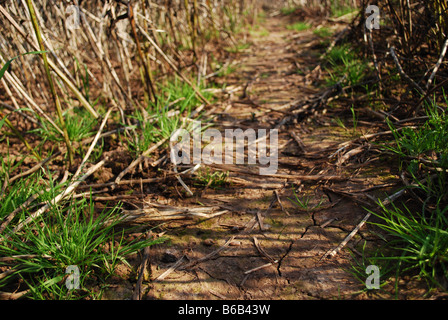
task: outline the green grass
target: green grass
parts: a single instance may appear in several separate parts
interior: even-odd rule
[[[354,12],[358,10],[357,8],[345,7],[334,7],[336,8],[332,9],[332,16],[336,17],[340,17]]]
[[[78,108],[73,108],[75,109],[64,111],[64,118],[67,131],[70,141],[74,141],[78,142],[95,134],[94,129],[98,122],[98,120],[93,117],[86,110]],[[60,134],[48,121],[43,118],[40,118],[41,126],[29,132],[36,133],[41,139],[41,145],[49,141],[57,142],[64,141],[62,136]],[[55,122],[59,125],[58,121]]]
[[[98,143],[87,161],[104,160],[99,165],[112,161],[113,172],[108,168],[94,172],[84,183],[88,185],[102,179],[116,174],[116,161],[131,161],[155,144],[168,138],[182,126],[189,130],[193,110],[203,105],[194,90],[179,79],[171,79],[172,72],[157,61],[148,72],[155,77],[157,103],[149,103],[146,95],[127,97],[119,91],[130,86],[133,92],[144,92],[145,80],[138,84],[139,72],[146,63],[144,57],[139,61],[130,61],[129,70],[137,70],[109,86],[102,86],[101,71],[107,72],[107,64],[96,68],[95,77],[90,73],[85,60],[70,59],[62,68],[69,73],[64,77],[54,68],[61,77],[50,77],[46,56],[42,55],[49,80],[43,83],[37,74],[40,91],[38,104],[54,97],[57,114],[51,102],[38,115],[32,109],[23,109],[37,119],[30,124],[32,131],[26,133],[32,143],[29,151],[18,145],[10,149],[14,156],[9,157],[9,143],[18,143],[13,135],[26,142],[8,119],[11,114],[0,113],[0,140],[3,144],[0,163],[0,226],[7,226],[0,233],[0,292],[4,293],[28,291],[26,299],[98,299],[119,264],[128,265],[129,254],[137,257],[136,252],[157,242],[149,240],[127,240],[126,234],[131,230],[122,221],[123,214],[120,204],[92,200],[92,195],[83,194],[83,187],[71,192],[70,197],[50,205],[49,201],[60,195],[70,184],[73,174],[87,150],[86,140],[94,137],[102,120],[96,104],[104,101],[102,108],[113,112],[102,133],[107,133]],[[153,36],[161,48],[195,49],[194,56],[187,52],[185,64],[197,62],[207,54],[196,50],[207,41],[234,39],[234,34],[247,29],[248,22],[253,24],[257,6],[237,5],[223,6],[221,11],[211,10],[208,5],[197,9],[185,3],[181,11],[176,11],[174,25],[167,25],[165,19],[160,26],[152,25]],[[228,173],[214,172],[200,172],[198,182],[214,188],[225,185]],[[69,266],[76,266],[80,272],[80,288],[72,291],[65,285],[69,276],[66,272]],[[49,158],[45,165],[36,165],[44,156],[29,157],[36,149],[47,157],[52,153],[51,149],[61,149],[62,157]],[[0,79],[8,69],[23,76],[20,67],[11,66],[13,58],[0,67]],[[103,149],[109,152],[125,150],[126,157],[115,160],[102,156]],[[197,68],[185,67],[181,73],[194,81],[198,79]],[[250,43],[239,43],[228,51],[239,52],[249,48]],[[208,80],[203,78],[203,83],[197,85],[206,99],[213,103],[211,94],[201,89]],[[111,57],[112,61],[124,61],[129,52],[117,49],[120,60]],[[148,41],[142,41],[138,51],[148,52]],[[40,208],[48,208],[41,216],[29,219]],[[157,156],[165,155],[167,145],[161,145]],[[256,21],[264,21],[267,15],[261,11]],[[229,66],[221,76],[234,72],[234,67]],[[268,36],[268,30],[260,28],[260,36]],[[37,89],[30,85],[24,90],[31,93]],[[134,269],[126,282],[134,282]],[[222,41],[221,49],[231,42]],[[29,54],[40,54],[47,51],[36,51]],[[131,187],[125,194],[136,192]],[[147,226],[139,224],[139,232]],[[33,19],[36,32],[39,24]],[[12,232],[17,225],[24,227]],[[68,163],[63,157],[70,154]],[[25,171],[36,168],[33,174]],[[117,104],[119,109],[108,109]],[[29,13],[34,17],[31,4]],[[14,52],[13,46],[5,51]],[[101,89],[112,89],[105,93]],[[22,172],[25,177],[17,178]],[[119,163],[125,166],[130,163]]]
[[[84,109],[74,108],[75,109],[64,111],[64,117],[65,125],[70,142],[80,142],[83,140],[93,136],[96,134],[96,128],[99,120],[95,119],[91,114]],[[30,133],[35,133],[41,138],[37,149],[40,150],[46,143],[51,142],[60,143],[64,141],[63,136],[45,119],[39,117],[41,125],[35,129],[31,130]],[[102,138],[98,143],[92,154],[90,161],[93,161],[101,156],[104,145],[104,141]],[[74,151],[83,157],[85,152],[85,147],[78,143],[78,148]],[[59,124],[57,119],[55,123]]]
[[[347,128],[342,120],[338,117],[337,117],[332,120],[340,127],[346,130],[347,130]]]
[[[393,132],[395,140],[392,146],[386,148],[403,157],[418,157],[425,160],[433,162],[439,165],[444,169],[448,169],[448,115],[446,109],[441,110],[436,107],[428,107],[427,112],[428,120],[420,127],[416,129],[405,127],[400,131],[395,128],[392,123],[388,123]]]
[[[391,143],[386,143],[382,146],[387,150],[397,154],[401,159],[401,167],[405,165],[408,172],[412,175],[418,174],[418,170],[422,168],[428,169],[432,167],[439,168],[438,172],[446,172],[448,169],[448,115],[446,109],[440,109],[434,105],[426,107],[426,112],[428,119],[425,123],[416,129],[407,127],[402,128],[402,130],[397,130],[393,124],[389,122],[389,126],[393,133],[395,140]],[[445,97],[446,104],[448,104],[448,98]]]
[[[239,43],[232,47],[229,47],[225,48],[226,51],[230,53],[238,53],[243,51],[249,48],[252,45],[249,43]]]
[[[352,260],[350,267],[344,270],[346,271],[354,276],[363,286],[360,292],[375,293],[385,293],[389,295],[391,293],[384,292],[383,288],[390,282],[389,280],[395,269],[391,266],[391,262],[387,260],[381,260],[380,258],[385,257],[381,249],[377,249],[369,250],[366,249],[367,241],[364,241],[362,248],[358,249],[361,253],[361,257],[357,257],[351,250],[350,253]],[[379,289],[368,289],[366,285],[366,281],[369,275],[366,273],[367,269],[369,265],[373,265],[377,266],[380,272],[379,277]]]
[[[229,75],[233,73],[237,70],[235,66],[229,65],[227,67],[223,68],[218,72],[217,76],[220,77],[224,77]]]
[[[128,117],[136,120],[138,125],[133,131],[123,142],[127,147],[130,152],[134,157],[138,156],[145,151],[158,140],[160,140],[160,136],[152,121],[145,119],[141,111],[137,111],[132,115]]]
[[[261,24],[266,22],[266,20],[267,16],[265,11],[262,10],[256,15],[255,19],[255,23],[257,24]]]
[[[353,134],[355,134],[357,130],[358,120],[358,115],[355,110],[353,104],[351,108],[350,109],[350,110],[352,114],[353,130]]]
[[[378,218],[379,222],[370,222],[384,231],[387,240],[382,252],[379,251],[370,258],[375,263],[383,264],[387,263],[390,269],[389,276],[394,276],[397,280],[404,274],[410,274],[426,281],[429,289],[439,289],[443,291],[448,291],[448,188],[447,180],[448,166],[448,125],[446,109],[438,107],[434,104],[425,106],[428,120],[417,129],[406,127],[399,130],[389,123],[395,140],[383,143],[383,149],[398,156],[398,167],[410,181],[407,188],[413,202],[393,203],[387,207],[379,201],[380,212],[371,212]],[[448,105],[448,100],[445,96],[445,104]]]
[[[125,240],[125,234],[129,231],[121,226],[120,206],[113,206],[101,213],[97,213],[92,202],[72,199],[50,207],[49,211],[28,224],[19,232],[7,237],[15,226],[38,208],[32,206],[20,211],[0,236],[0,257],[21,256],[26,255],[22,258],[0,261],[0,270],[9,270],[7,274],[0,279],[0,291],[15,291],[20,281],[22,290],[28,289],[27,298],[34,299],[98,299],[107,284],[107,280],[113,273],[118,263],[126,265],[128,255],[154,243],[150,241],[129,242]],[[125,116],[134,122],[134,129],[122,141],[136,157],[162,139],[166,139],[185,122],[186,130],[192,124],[185,120],[191,112],[202,104],[191,87],[178,79],[173,79],[159,86],[160,98],[157,104],[148,105],[146,119],[140,110]],[[7,188],[0,195],[0,222],[4,219],[34,194],[42,194],[31,203],[42,203],[51,199],[62,192],[67,184],[59,185],[53,182],[50,172],[45,169],[45,175],[40,171],[26,179],[20,179],[11,184],[6,184]],[[73,109],[64,113],[69,136],[72,141],[80,141],[95,134],[98,121],[81,109]],[[12,160],[4,156],[1,161],[0,182],[2,186],[7,178],[14,176],[13,171],[19,167],[23,160]],[[41,118],[43,126],[32,132],[42,137],[42,144],[49,141],[62,142],[61,136]],[[65,281],[67,279],[66,268],[75,264],[80,270],[80,290],[68,290]],[[225,182],[225,176],[211,174],[202,178],[214,188]],[[203,91],[203,95],[209,100],[213,98],[212,94]],[[92,157],[99,158],[101,154],[101,146]],[[111,222],[106,225],[102,224],[107,220]],[[1,120],[0,127],[5,122]]]
[[[298,206],[301,210],[309,212],[315,210],[319,209],[324,201],[322,197],[318,202],[314,201],[314,197],[310,196],[304,196],[301,200],[299,197],[296,193],[294,189],[293,191],[294,195],[294,199],[288,198],[292,203]],[[312,205],[312,202],[317,202],[316,204]]]
[[[429,288],[438,288],[444,290],[448,290],[447,284],[448,278],[447,261],[448,263],[448,206],[437,206],[436,209],[428,213],[419,213],[403,205],[404,209],[394,205],[387,207],[380,203],[381,213],[371,212],[382,220],[377,223],[372,223],[387,232],[392,237],[387,244],[389,250],[392,249],[392,254],[384,256],[378,256],[373,259],[378,262],[387,261],[393,262],[396,267],[396,274],[400,274],[412,272],[416,273],[423,279],[427,281]]]
[[[327,78],[327,85],[334,85],[340,81],[343,86],[349,85],[350,86],[354,86],[361,83],[365,76],[369,71],[368,62],[360,58],[357,50],[353,48],[348,44],[336,46],[329,51],[325,58],[329,67],[326,68],[329,74],[329,78]]]
[[[334,17],[340,17],[350,13],[352,13],[360,9],[352,6],[350,2],[352,1],[348,0],[343,1],[337,1],[331,2],[331,6],[330,11],[331,9],[331,15]]]
[[[38,182],[42,177],[41,173],[37,172],[33,178],[24,178],[19,180],[14,183],[13,187],[6,188],[5,193],[2,193],[0,197],[1,201],[0,212],[0,221],[4,222],[7,216],[34,194],[38,194],[38,192],[42,192],[45,195],[41,195],[35,200],[42,201],[48,192],[44,192],[39,186]],[[1,161],[0,182],[2,186],[5,181],[9,180],[10,173],[13,172],[22,165],[25,158],[20,159],[14,164],[12,158],[11,160],[8,153],[6,157],[2,157]]]
[[[343,44],[345,45],[334,46],[328,53],[326,57],[327,61],[328,61],[333,64],[338,64],[342,63],[344,58],[346,58],[350,60],[354,60],[356,57],[356,55],[349,44]]]
[[[169,139],[174,132],[182,126],[185,117],[189,117],[194,108],[199,107],[202,103],[197,97],[193,89],[188,85],[176,78],[160,87],[162,94],[157,105],[151,104],[146,110],[149,116],[145,118],[141,111],[137,111],[130,117],[138,124],[132,134],[126,137],[126,139],[122,140],[132,154],[136,157],[149,148],[149,147],[163,139]],[[206,99],[210,100],[214,97],[210,92],[201,91]],[[191,122],[186,122],[185,129],[191,128]]]
[[[208,168],[197,171],[197,174],[194,179],[196,181],[196,185],[200,186],[209,187],[215,189],[219,188],[227,184],[227,180],[229,175],[228,171],[225,172],[221,171],[210,171],[212,170]]]
[[[321,27],[313,30],[313,34],[314,34],[322,38],[326,38],[331,36],[334,33],[327,27]]]
[[[300,31],[302,31],[307,30],[311,28],[311,24],[304,22],[299,22],[289,25],[288,24],[286,28],[289,30]]]
[[[344,0],[342,1],[330,1],[330,12],[331,16],[336,17],[340,17],[350,13],[354,12],[360,8],[352,7],[351,0]],[[300,7],[289,6],[287,6],[280,9],[281,14],[287,16],[292,14]]]
[[[269,35],[270,34],[268,30],[265,28],[259,25],[254,25],[256,26],[250,26],[249,29],[249,33],[254,36],[260,36],[265,37]]]
[[[394,141],[390,143],[383,143],[384,150],[389,151],[399,156],[399,169],[404,170],[411,179],[413,184],[425,194],[424,198],[429,202],[435,204],[442,198],[448,206],[448,188],[447,183],[448,161],[448,115],[446,109],[440,109],[434,104],[431,106],[426,106],[426,112],[429,119],[422,125],[416,129],[405,127],[398,131],[390,122],[388,122],[394,137]],[[431,175],[432,179],[428,179],[425,184],[418,181],[425,177],[430,177]],[[445,104],[448,105],[448,98],[445,96]]]
[[[284,7],[280,9],[280,12],[284,15],[290,15],[294,13],[297,9],[296,7]]]
[[[50,206],[49,210],[25,225],[20,231],[12,232],[12,228],[29,216],[30,212],[26,208],[14,219],[0,235],[0,257],[10,257],[10,260],[0,260],[2,271],[9,271],[0,278],[0,288],[17,288],[19,282],[21,291],[28,290],[27,299],[86,299],[99,298],[103,289],[107,286],[105,281],[116,271],[116,266],[120,263],[130,266],[127,260],[128,256],[148,246],[165,240],[142,240],[124,241],[125,233],[131,229],[121,226],[123,216],[120,212],[120,206],[114,206],[98,213],[94,208],[94,202],[81,197],[80,201],[73,199]],[[50,175],[36,174],[10,185],[2,200],[3,204],[0,210],[0,217],[4,218],[32,195],[42,193],[35,202],[48,201],[61,192],[64,185],[55,185]],[[76,266],[79,270],[79,288],[72,290],[66,285],[67,276],[66,271],[68,266]]]

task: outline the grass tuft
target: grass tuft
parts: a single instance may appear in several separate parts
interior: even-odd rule
[[[311,24],[304,22],[299,22],[289,25],[287,25],[287,28],[288,30],[301,31],[307,30],[311,28]]]
[[[330,76],[327,80],[327,84],[331,86],[337,84],[340,80],[342,85],[347,86],[345,85],[353,86],[360,84],[365,77],[369,70],[367,61],[359,58],[358,52],[346,43],[345,45],[336,46],[330,50],[326,56],[326,60],[329,65],[328,71]]]
[[[101,294],[101,289],[109,276],[113,275],[119,262],[129,267],[128,256],[148,246],[165,241],[164,239],[150,240],[139,240],[125,241],[125,233],[131,229],[120,227],[123,217],[120,213],[120,205],[104,210],[98,214],[95,210],[93,201],[84,199],[78,200],[73,199],[62,205],[53,205],[48,213],[40,216],[27,225],[18,233],[11,233],[8,227],[0,236],[0,256],[11,258],[0,260],[0,268],[8,270],[7,275],[0,279],[0,287],[11,285],[19,278],[29,289],[28,297],[32,299],[80,299]],[[23,184],[17,183],[6,198],[7,206],[2,207],[1,214],[3,216],[18,205],[31,194],[20,190]],[[67,276],[66,272],[69,266],[75,266],[79,271],[79,289],[73,290],[66,284]],[[31,189],[23,189],[37,191],[41,177],[37,175],[29,179]],[[48,199],[53,197],[57,189],[54,185],[49,185],[49,192],[44,193],[41,197]],[[26,210],[20,215],[20,220],[24,219],[31,213]],[[41,191],[46,186],[40,185]]]

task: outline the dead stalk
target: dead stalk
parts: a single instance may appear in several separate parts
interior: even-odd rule
[[[45,48],[37,19],[32,0],[27,0],[27,5],[31,18],[33,26],[38,42],[41,51],[42,51],[41,55],[43,60],[45,70],[50,89],[56,108],[59,121],[62,127],[64,140],[67,147],[68,153],[69,164],[71,165],[73,162],[73,150],[71,144],[66,127],[59,98],[56,92],[51,73],[50,74],[50,69]]]

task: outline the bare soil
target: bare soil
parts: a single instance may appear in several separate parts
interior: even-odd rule
[[[360,260],[362,247],[366,241],[368,249],[382,245],[371,224],[365,224],[347,244],[333,257],[323,257],[339,245],[367,214],[368,194],[381,197],[394,191],[399,180],[387,162],[368,150],[344,159],[344,151],[340,151],[340,144],[382,129],[362,120],[369,117],[361,113],[356,133],[350,125],[350,111],[337,107],[317,107],[307,113],[293,113],[326,90],[322,85],[323,70],[319,69],[319,57],[327,47],[311,30],[297,32],[286,29],[286,25],[292,22],[289,17],[269,17],[262,25],[265,31],[256,29],[248,34],[251,46],[235,55],[235,71],[218,81],[227,84],[227,92],[215,106],[216,126],[222,130],[226,128],[279,128],[279,166],[275,176],[259,176],[257,166],[239,165],[213,166],[229,173],[228,183],[221,187],[195,187],[192,180],[184,180],[192,189],[194,197],[187,197],[180,183],[147,187],[144,201],[185,208],[214,206],[227,212],[210,219],[196,219],[164,222],[155,229],[171,240],[150,248],[151,281],[143,281],[143,299],[353,299],[388,298],[387,291],[366,293],[364,284],[348,272],[354,263],[353,257]],[[131,297],[134,284],[117,280],[117,285],[110,288],[105,294],[105,299],[125,299]],[[420,298],[426,291],[417,285],[400,291],[401,298]],[[294,191],[300,199],[310,199],[307,210],[293,203]],[[347,129],[342,128],[334,120],[338,117],[345,122]],[[329,27],[340,30],[345,24],[333,24]],[[234,88],[240,88],[232,93],[227,93]]]

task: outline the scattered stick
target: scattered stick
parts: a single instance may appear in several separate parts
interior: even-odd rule
[[[140,195],[141,196],[145,196],[143,195],[145,194],[122,195],[110,196],[93,196],[93,194],[97,193],[101,193],[99,192],[84,192],[86,193],[82,193],[73,195],[73,198],[90,198],[95,201],[116,201],[123,200],[138,199]]]
[[[206,261],[210,259],[228,247],[232,242],[235,238],[237,236],[233,236],[229,238],[222,246],[203,257],[189,263],[184,266],[183,269],[187,269],[197,265],[198,264],[202,262]]]
[[[166,206],[165,208],[160,205],[158,207],[146,208],[142,209],[130,210],[124,210],[121,212],[125,215],[122,220],[126,222],[141,218],[147,221],[160,221],[171,220],[186,219],[190,219],[194,217],[198,217],[206,219],[210,219],[223,214],[230,212],[228,210],[224,210],[213,213],[205,213],[216,208],[191,208],[193,209],[185,208],[178,208]]]
[[[20,111],[20,108],[15,108],[11,106],[10,105],[0,101],[0,105],[10,110],[11,111],[18,113],[21,116],[25,118],[31,122],[35,124],[39,125],[39,122],[35,119],[27,114]],[[4,79],[2,78],[0,81],[6,89],[7,85]],[[11,94],[9,96],[12,101],[15,102],[15,99],[11,92]],[[9,89],[6,90],[8,93]]]
[[[438,60],[428,80],[426,86],[427,91],[431,85],[434,78],[440,66],[441,65],[447,50],[448,44],[448,36],[444,43]]]
[[[302,151],[303,153],[307,153],[305,149],[305,146],[303,142],[297,134],[292,130],[290,130],[289,133],[294,139],[297,143],[299,147]]]
[[[270,255],[266,253],[262,247],[261,247],[259,242],[257,238],[254,236],[253,238],[254,244],[257,250],[260,254],[266,258],[273,264],[278,262],[278,260],[274,260]]]
[[[323,187],[323,190],[327,190],[333,193],[341,195],[344,197],[347,197],[360,204],[364,206],[369,207],[371,206],[371,203],[365,201],[358,198],[359,197],[354,196],[353,192],[348,192],[340,190],[334,189],[332,189],[328,187]],[[342,198],[341,198],[336,202],[331,205],[333,206],[338,202],[342,200]],[[320,207],[319,210],[321,209]]]
[[[390,52],[397,67],[401,76],[411,84],[417,91],[424,96],[425,96],[426,92],[411,78],[405,73],[401,66],[395,53],[394,48],[392,45],[390,48]],[[431,105],[431,101],[427,98],[426,97],[427,102]]]
[[[177,168],[177,166],[174,166],[174,170],[176,174],[175,177],[176,177],[179,182],[186,191],[187,193],[190,197],[194,195],[192,191],[190,189],[184,182],[181,178],[180,175],[177,174],[178,173]]]
[[[277,190],[274,190],[274,192],[276,196],[276,198],[283,212],[287,213],[285,214],[289,216],[290,215],[289,213],[284,207],[281,201],[279,194]]]
[[[139,275],[137,281],[137,282],[133,295],[132,299],[135,300],[141,300],[142,295],[141,288],[143,280],[143,278],[146,273],[149,263],[149,272],[151,277],[150,253],[150,246],[148,246],[144,248],[143,253],[143,257],[140,266],[139,271]],[[148,231],[147,240],[148,240],[152,237],[152,233]]]
[[[42,168],[42,166],[55,157],[61,154],[61,152],[59,151],[53,154],[49,157],[41,161],[34,166],[28,170],[19,174],[18,174],[9,180],[9,184],[18,179],[31,174]]]
[[[166,173],[165,172],[164,177],[156,178],[134,179],[124,180],[119,180],[118,184],[116,181],[115,181],[97,184],[92,184],[79,186],[78,189],[102,188],[112,187],[114,189],[116,186],[121,185],[132,184],[149,183],[165,181],[168,178],[173,176],[186,174],[191,172],[194,168],[194,167],[178,173],[172,172]]]
[[[383,91],[382,90],[382,81],[378,63],[374,48],[372,33],[370,28],[367,28],[368,30],[367,34],[368,38],[368,40],[372,53],[373,58],[374,66],[376,72],[379,88],[379,92]]]
[[[30,289],[26,290],[14,293],[4,292],[0,292],[0,300],[16,300],[22,297],[30,292]]]
[[[228,298],[226,296],[222,295],[219,293],[211,289],[209,289],[209,292],[213,295],[223,300],[228,300]]]
[[[28,205],[38,198],[42,193],[43,195],[43,190],[42,192],[35,194],[30,197],[16,209],[7,216],[0,227],[0,233],[1,233],[5,230],[8,225],[18,213],[25,209]]]
[[[363,181],[366,179],[360,179],[356,178],[346,177],[335,175],[312,175],[290,174],[277,174],[259,175],[258,173],[228,165],[210,164],[209,166],[219,169],[237,172],[243,174],[258,176],[263,179],[266,179],[266,177],[270,177],[286,179],[291,180],[298,180],[321,181],[326,180],[331,181],[345,181],[349,180],[354,181]]]
[[[329,256],[329,255],[333,257],[334,256],[348,243],[371,216],[371,212],[369,212],[359,223],[352,231],[337,247],[332,250],[327,252],[327,253],[318,261],[323,260]]]
[[[319,226],[322,228],[324,228],[330,224],[334,221],[338,219],[336,218],[332,218],[328,220]]]
[[[233,241],[236,237],[237,235],[233,235],[235,236],[230,237],[221,247],[217,249],[203,257],[189,263],[184,266],[183,269],[185,269],[193,267],[200,263],[201,263],[208,260],[212,258],[219,253],[227,248]],[[251,220],[247,222],[242,231],[238,234],[240,236],[245,234],[251,231],[255,226],[257,222],[256,221],[256,217],[254,216]]]
[[[448,79],[445,79],[437,85],[431,88],[431,87],[427,90],[426,94],[422,97],[420,99],[413,107],[414,113],[418,113],[418,112],[423,101],[427,100],[430,94],[431,94],[440,88],[444,88],[448,82]]]
[[[124,170],[119,174],[112,185],[113,189],[115,186],[120,184],[120,180],[130,171],[136,166],[142,162],[147,156],[158,148],[169,139],[165,138],[164,138],[144,152],[136,159]]]
[[[19,231],[26,225],[41,215],[52,206],[53,206],[73,192],[81,182],[88,178],[92,174],[96,171],[106,163],[106,158],[92,167],[81,177],[70,185],[61,193],[50,201],[45,205],[22,222],[17,225],[11,232],[15,233]]]
[[[90,156],[91,153],[96,145],[97,142],[106,123],[113,108],[110,108],[107,112],[102,122],[98,131],[82,161],[74,175],[72,179],[76,180],[84,166]]]
[[[364,225],[366,222],[370,217],[372,213],[373,212],[368,212],[364,217],[352,231],[337,247],[332,250],[327,252],[319,261],[323,260],[329,256],[333,257],[334,256],[349,242]],[[387,205],[394,201],[399,197],[405,192],[405,189],[402,189],[383,200],[382,203],[385,205]]]
[[[32,254],[29,254],[25,255],[16,255],[8,257],[0,257],[0,262],[7,263],[11,263],[15,261],[15,260],[28,259],[32,259],[38,257],[42,258],[51,259],[51,256],[45,255],[38,255]]]
[[[347,152],[341,157],[338,160],[338,165],[341,165],[346,161],[352,157],[364,151],[364,146],[360,146],[358,147],[353,149]]]
[[[348,141],[341,143],[338,145],[339,149],[336,152],[329,156],[329,158],[331,158],[341,150],[341,149],[346,147],[351,144],[355,143],[359,141],[371,139],[371,138],[383,135],[388,135],[394,133],[390,130],[387,131],[370,134],[365,134],[353,140]],[[417,127],[415,126],[408,126],[405,128],[417,129]],[[404,128],[397,128],[396,131],[400,131]]]
[[[274,260],[276,261],[270,262],[268,263],[252,269],[248,270],[243,273],[246,275],[248,275],[254,272],[259,270],[273,265],[277,263],[278,261],[279,260]]]
[[[180,259],[176,261],[176,263],[163,273],[157,277],[157,278],[153,280],[153,282],[157,282],[162,281],[170,274],[178,268],[182,263],[185,258],[185,255],[180,258]]]
[[[264,218],[261,214],[261,212],[259,211],[256,212],[257,221],[259,225],[259,227],[261,231],[265,231],[267,229],[264,226],[263,222]]]
[[[174,160],[172,161],[176,178],[185,190],[190,197],[193,196],[193,193],[178,174],[177,165]],[[171,159],[174,159],[174,151],[175,153],[174,145],[174,141],[177,141],[178,137],[181,132],[180,128],[177,131],[173,133],[172,137],[170,140],[170,155]],[[184,127],[185,123],[185,121],[184,121],[181,127]]]

